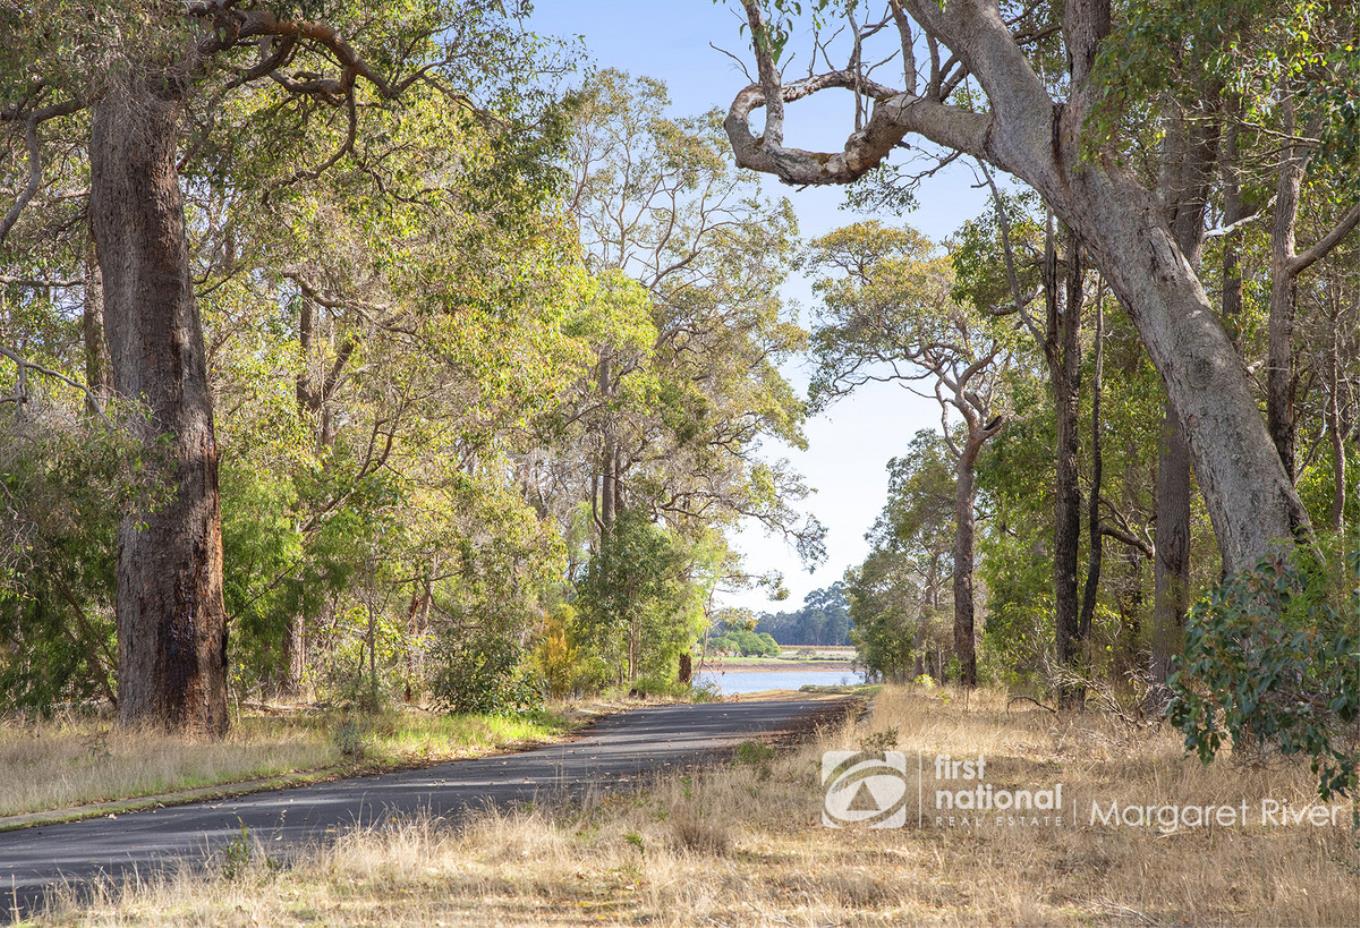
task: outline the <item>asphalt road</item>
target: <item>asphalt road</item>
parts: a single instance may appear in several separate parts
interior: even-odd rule
[[[0,833],[0,922],[32,912],[54,888],[64,883],[80,889],[103,877],[117,881],[133,873],[145,875],[168,865],[201,864],[247,829],[249,837],[280,857],[324,841],[345,829],[376,824],[390,817],[423,813],[455,819],[470,810],[531,800],[576,798],[591,791],[625,788],[647,774],[718,760],[745,739],[800,730],[820,719],[845,712],[843,700],[779,700],[650,707],[610,716],[589,727],[574,741],[501,756],[451,762],[443,765],[123,815]]]

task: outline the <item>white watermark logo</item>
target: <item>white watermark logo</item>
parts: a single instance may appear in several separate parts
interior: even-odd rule
[[[900,828],[906,826],[909,802],[915,800],[917,826],[956,827],[986,824],[1009,825],[1063,825],[1063,784],[1042,789],[1010,788],[987,783],[987,760],[983,757],[958,759],[945,755],[932,756],[914,755],[910,764],[904,751],[832,750],[822,756],[822,783],[825,790],[822,821],[828,828],[856,825],[880,829]]]
[[[1063,783],[1056,783],[1044,788],[1014,788],[999,786],[987,782],[987,763],[985,757],[959,759],[946,755],[937,755],[934,760],[933,771],[936,787],[933,791],[934,806],[933,823],[938,826],[976,826],[982,824],[1007,825],[1036,825],[1061,826],[1063,822]]]
[[[856,826],[879,829],[896,829],[906,826],[912,804],[917,828],[1037,827],[1147,828],[1169,833],[1209,827],[1342,827],[1360,822],[1360,813],[1350,804],[1293,803],[1275,798],[1212,804],[1140,803],[1122,799],[1069,795],[1062,783],[1028,784],[1009,782],[1004,773],[997,782],[994,767],[984,755],[960,757],[863,749],[826,751],[822,756],[821,779],[825,790],[822,823],[828,827]]]
[[[854,824],[880,829],[899,828],[905,826],[908,785],[906,754],[895,751],[869,752],[861,751],[836,750],[824,752],[822,759],[822,784],[826,789],[821,823],[829,828]]]

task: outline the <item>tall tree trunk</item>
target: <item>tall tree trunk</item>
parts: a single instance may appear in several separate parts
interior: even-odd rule
[[[1230,231],[1224,237],[1222,251],[1222,288],[1221,310],[1224,324],[1235,344],[1240,336],[1243,279],[1240,267],[1241,231]],[[1222,153],[1223,173],[1223,226],[1229,227],[1242,220],[1246,214],[1241,190],[1239,152],[1239,131],[1237,115],[1235,111],[1228,116],[1230,121],[1225,133]]]
[[[927,569],[922,597],[921,607],[918,612],[918,621],[913,637],[913,645],[914,661],[912,679],[916,679],[926,672],[926,639],[929,620],[938,604],[938,589],[939,555],[933,555]]]
[[[1293,334],[1296,296],[1296,275],[1291,265],[1296,245],[1296,224],[1300,192],[1307,156],[1300,146],[1292,144],[1287,147],[1278,170],[1275,205],[1271,237],[1271,285],[1268,327],[1267,393],[1267,421],[1272,440],[1287,473],[1292,481],[1295,471],[1295,438]],[[1287,93],[1282,105],[1285,132],[1292,133],[1294,128],[1293,105]]]
[[[1082,643],[1089,642],[1101,574],[1103,555],[1103,538],[1100,510],[1100,504],[1103,480],[1102,421],[1102,402],[1104,354],[1103,347],[1104,325],[1102,300],[1104,295],[1098,294],[1095,309],[1095,329],[1093,343],[1092,411],[1091,416],[1091,485],[1088,501],[1088,567],[1079,621],[1079,634]]]
[[[1172,404],[1168,400],[1164,406],[1156,487],[1156,534],[1154,576],[1154,609],[1150,677],[1158,685],[1166,681],[1172,657],[1180,652],[1188,597],[1190,501],[1190,450],[1185,441]]]
[[[1328,366],[1328,382],[1327,425],[1330,439],[1333,462],[1334,489],[1331,513],[1331,528],[1339,533],[1345,529],[1346,475],[1345,429],[1342,422],[1339,397],[1342,386],[1341,357],[1341,319],[1334,316],[1332,324],[1332,344],[1329,351]]]
[[[1185,427],[1198,482],[1204,493],[1228,572],[1251,565],[1280,542],[1311,532],[1308,516],[1262,422],[1250,381],[1197,276],[1166,227],[1164,205],[1117,157],[1089,157],[1088,117],[1099,98],[1099,89],[1077,78],[1076,60],[1084,61],[1098,42],[1109,4],[1099,0],[1075,5],[1063,28],[1086,45],[1073,50],[1073,85],[1066,101],[1056,104],[1045,81],[1035,72],[993,2],[958,0],[942,5],[926,0],[904,0],[903,5],[929,37],[957,52],[987,98],[986,113],[954,106],[910,91],[882,96],[862,129],[849,136],[839,152],[811,152],[783,145],[784,102],[827,89],[852,85],[844,74],[830,74],[798,87],[783,86],[770,49],[754,42],[759,80],[736,95],[724,124],[739,165],[776,175],[794,185],[850,183],[881,163],[908,135],[917,134],[947,148],[981,158],[1027,182],[1078,235],[1094,263],[1128,311]],[[759,2],[744,3],[753,36],[765,28]],[[753,134],[748,116],[756,106],[768,107],[761,138]]]
[[[142,434],[148,462],[163,473],[170,496],[148,510],[129,516],[120,528],[116,607],[119,648],[119,715],[123,724],[151,724],[221,735],[228,726],[226,691],[227,639],[222,587],[222,551],[215,438],[202,332],[191,283],[182,199],[176,169],[176,147],[182,107],[140,88],[111,90],[95,106],[92,120],[90,209],[104,288],[105,330],[115,387],[121,395],[145,402],[150,414]]]
[[[295,395],[297,412],[300,419],[309,429],[319,448],[323,442],[320,412],[322,403],[319,387],[312,382],[311,371],[316,311],[314,301],[304,293],[299,298],[298,333],[298,372],[295,378]],[[306,615],[299,611],[287,617],[287,626],[283,632],[280,674],[276,684],[279,695],[286,697],[295,697],[300,693],[307,660]],[[294,506],[294,518],[299,523],[304,519],[299,506]]]
[[[1156,529],[1151,676],[1153,684],[1165,684],[1172,658],[1181,648],[1190,584],[1191,486],[1192,455],[1181,420],[1169,395],[1163,410],[1156,484]],[[1217,130],[1212,123],[1195,125],[1183,117],[1176,119],[1169,133],[1162,186],[1167,195],[1167,219],[1178,248],[1192,268],[1198,269],[1204,238],[1204,216],[1216,155]],[[1154,699],[1161,699],[1161,688],[1154,685]]]
[[[616,470],[617,458],[613,437],[613,423],[606,420],[602,445],[600,471],[600,499],[599,516],[601,535],[606,535],[613,526],[617,513],[617,498],[618,482]],[[608,357],[601,359],[599,364],[598,385],[602,401],[608,404],[612,393],[612,365]]]
[[[1077,671],[1081,655],[1077,571],[1079,548],[1081,496],[1078,467],[1079,438],[1081,270],[1078,244],[1074,236],[1066,235],[1068,267],[1066,293],[1060,295],[1057,277],[1056,241],[1050,233],[1046,246],[1046,323],[1047,353],[1055,405],[1056,428],[1055,469],[1054,577],[1056,649],[1059,666],[1066,671]],[[1084,700],[1082,688],[1065,681],[1060,683],[1059,702],[1066,707],[1080,706]]]
[[[959,682],[966,687],[975,687],[977,682],[974,618],[974,600],[975,466],[980,443],[970,439],[965,445],[956,466],[955,521],[955,536],[953,549],[954,647],[959,666]]]
[[[108,353],[104,332],[104,298],[102,278],[100,273],[94,240],[92,235],[86,250],[84,266],[82,321],[86,385],[89,391],[86,402],[91,413],[97,411],[97,406],[106,400],[111,389]]]

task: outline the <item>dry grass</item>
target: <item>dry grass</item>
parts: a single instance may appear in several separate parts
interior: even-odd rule
[[[1130,731],[1105,718],[1058,719],[1038,710],[1008,712],[1000,695],[976,694],[970,702],[885,689],[867,719],[772,758],[752,749],[741,764],[668,778],[636,796],[599,796],[580,811],[537,809],[484,815],[459,832],[422,821],[398,829],[352,834],[293,869],[275,870],[258,858],[228,878],[184,875],[50,919],[52,923],[100,925],[542,925],[615,923],[657,925],[1130,925],[1355,925],[1360,919],[1360,856],[1351,828],[1217,828],[1163,835],[1154,829],[1090,826],[1082,820],[1074,827],[917,827],[913,795],[909,828],[893,831],[820,828],[819,752],[828,747],[855,747],[865,736],[897,729],[902,750],[988,757],[988,782],[1039,787],[1061,780],[1083,818],[1088,799],[1192,803],[1254,801],[1267,797],[1307,800],[1309,773],[1298,765],[1248,768],[1225,762],[1206,769],[1185,758],[1169,732]]]
[[[246,716],[236,721],[224,741],[117,728],[110,720],[82,717],[45,722],[0,724],[0,816],[67,809],[89,803],[128,800],[182,790],[300,774],[375,768],[473,755],[519,742],[549,739],[568,727],[562,716],[546,713],[512,717],[467,715],[449,716],[413,711],[394,711],[350,718],[337,713],[317,712]]]

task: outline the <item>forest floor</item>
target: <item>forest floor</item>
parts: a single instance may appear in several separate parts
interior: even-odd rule
[[[1178,738],[1166,728],[1139,727],[1099,713],[1063,718],[1037,708],[1009,707],[1004,694],[886,689],[879,693],[869,714],[783,752],[753,743],[728,765],[664,777],[640,793],[598,795],[584,805],[487,812],[456,829],[423,819],[399,828],[353,832],[291,867],[279,868],[262,855],[227,855],[217,875],[184,874],[52,919],[52,923],[102,925],[546,925],[616,923],[634,925],[1307,925],[1353,925],[1360,908],[1360,849],[1347,812],[1325,826],[1266,824],[1254,816],[1264,800],[1309,806],[1313,782],[1305,763],[1245,763],[1226,758],[1206,768],[1184,755]],[[905,792],[906,828],[822,828],[821,754],[828,749],[882,750],[894,743],[923,781]],[[935,788],[959,786],[934,780],[938,759],[979,758],[986,758],[984,781],[998,789],[1063,787],[1062,823],[1010,822],[986,815],[968,824],[938,816]],[[1245,824],[1160,827],[1093,820],[1091,810],[1115,802],[1130,807],[1211,805],[1254,810]]]
[[[512,715],[444,714],[409,708],[364,713],[271,706],[240,713],[224,740],[200,739],[119,728],[110,718],[79,715],[38,722],[7,721],[0,730],[0,826],[0,830],[151,807],[440,762],[558,740],[603,714],[638,703],[600,701],[555,705],[543,710]]]

